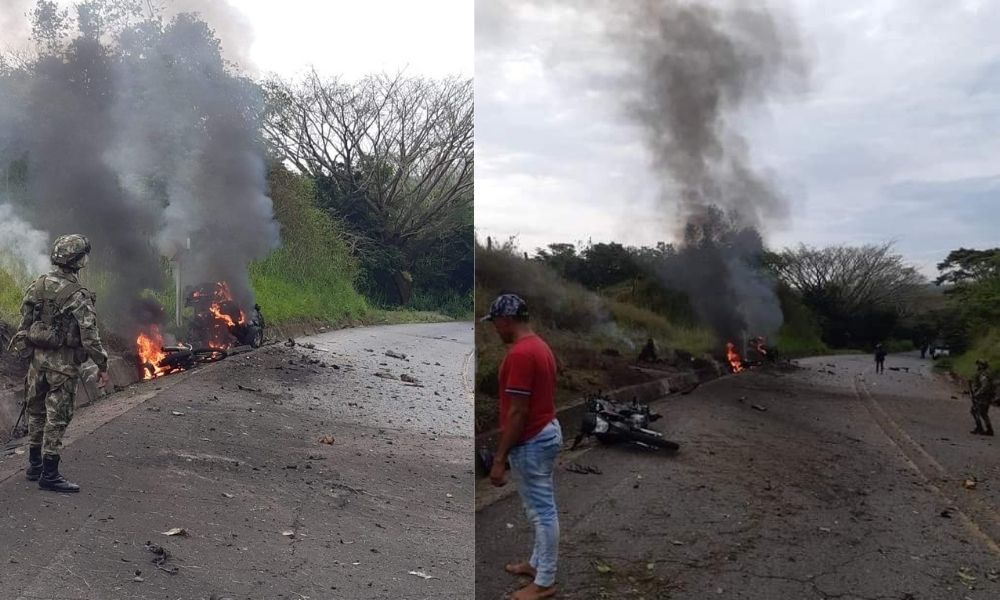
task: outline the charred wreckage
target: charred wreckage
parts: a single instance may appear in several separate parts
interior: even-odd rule
[[[198,364],[218,361],[232,354],[240,353],[263,345],[265,338],[265,323],[258,303],[249,311],[243,310],[233,296],[227,282],[212,282],[188,288],[183,305],[193,313],[188,322],[185,342],[166,343],[166,337],[157,324],[145,326],[136,338],[136,350],[142,377],[147,380],[192,368]]]

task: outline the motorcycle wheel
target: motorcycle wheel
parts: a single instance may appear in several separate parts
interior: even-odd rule
[[[629,434],[629,439],[634,442],[640,443],[651,447],[672,450],[679,450],[679,444],[656,435],[647,434],[642,432],[633,432]]]

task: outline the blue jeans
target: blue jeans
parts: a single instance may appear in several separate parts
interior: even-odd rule
[[[512,478],[516,485],[527,516],[535,531],[533,551],[529,563],[537,571],[534,583],[539,586],[548,587],[554,585],[558,553],[559,526],[553,479],[555,460],[561,448],[563,440],[560,426],[557,420],[553,420],[534,437],[512,448],[508,454]]]

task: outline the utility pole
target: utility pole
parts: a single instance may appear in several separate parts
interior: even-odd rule
[[[175,288],[175,324],[178,330],[181,326],[182,298],[181,256],[185,251],[189,252],[191,248],[191,240],[189,236],[186,240],[186,245],[185,249],[177,252],[173,259],[173,265]]]

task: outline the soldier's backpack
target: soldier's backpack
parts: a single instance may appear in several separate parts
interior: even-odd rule
[[[57,349],[66,345],[68,331],[70,324],[62,313],[65,305],[72,295],[84,288],[78,283],[69,282],[55,294],[48,292],[42,286],[42,292],[40,300],[35,306],[35,317],[27,332],[27,341],[33,348],[48,349]]]

